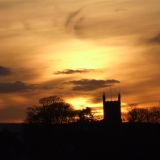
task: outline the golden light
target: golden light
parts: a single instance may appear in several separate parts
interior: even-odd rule
[[[87,98],[79,97],[75,97],[77,98],[72,98],[65,100],[72,105],[73,105],[74,109],[78,110],[81,109],[79,110],[86,108],[87,107],[91,107],[92,105],[92,104],[88,102]]]
[[[127,113],[128,111],[128,107],[129,107],[127,103],[123,102],[121,104],[121,112],[123,113]]]
[[[66,99],[66,102],[71,103],[69,104],[73,105],[74,109],[79,110],[83,109],[87,107],[91,107],[93,112],[95,115],[96,116],[103,116],[103,108],[102,103],[93,103],[89,102],[89,98],[85,97],[74,97],[76,98],[72,98]],[[127,113],[129,110],[128,111],[128,107],[127,103],[123,102],[121,104],[121,109],[122,113]]]
[[[100,69],[106,67],[104,68],[109,68],[114,66],[115,69],[118,64],[128,60],[129,56],[125,54],[128,49],[127,47],[119,46],[117,47],[101,45],[95,44],[88,41],[83,41],[76,39],[72,39],[74,40],[69,40],[66,42],[62,42],[58,44],[56,48],[52,45],[48,46],[45,48],[41,50],[41,59],[37,58],[38,62],[38,63],[45,64],[44,71],[43,70],[44,78],[45,80],[53,78],[54,74],[53,73],[60,70],[71,69]],[[105,77],[104,76],[101,72],[101,77]],[[106,72],[105,75],[106,77]]]

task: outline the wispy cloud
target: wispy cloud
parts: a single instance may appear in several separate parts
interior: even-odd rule
[[[82,8],[79,9],[69,14],[66,20],[65,27],[67,27],[74,21],[77,16],[78,15],[79,15],[82,9]]]
[[[81,73],[85,73],[94,71],[94,69],[79,69],[75,70],[71,69],[65,69],[67,70],[59,71],[55,72],[54,74],[58,75],[63,74],[72,74]]]
[[[113,80],[104,80],[88,79],[81,79],[83,80],[78,80],[70,81],[69,83],[73,84],[74,85],[73,90],[82,91],[89,91],[96,90],[100,88],[103,88],[111,86],[115,84],[120,83],[120,81],[112,79]]]

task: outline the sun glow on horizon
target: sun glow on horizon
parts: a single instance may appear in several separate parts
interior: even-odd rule
[[[103,107],[102,103],[91,103],[89,100],[89,98],[83,97],[76,97],[74,98],[70,98],[66,100],[69,103],[75,108],[73,109],[80,110],[81,110],[87,107],[90,107],[92,109],[92,113],[93,113],[95,117],[99,117],[101,119],[103,116]],[[123,102],[121,104],[121,112],[124,113],[128,113],[129,109],[129,107],[127,103]]]
[[[100,105],[89,102],[89,98],[80,97],[76,97],[74,98],[70,98],[66,100],[66,101],[72,105],[73,105],[74,109],[79,110],[80,108],[80,110],[85,108],[88,107],[95,108],[93,107],[97,107]]]

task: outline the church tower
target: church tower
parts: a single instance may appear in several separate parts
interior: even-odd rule
[[[114,124],[120,124],[122,122],[121,117],[121,95],[119,92],[118,96],[118,100],[116,101],[107,101],[106,98],[105,93],[103,93],[103,105],[104,121],[105,123]]]

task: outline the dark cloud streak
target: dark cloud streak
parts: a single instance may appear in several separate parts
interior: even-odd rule
[[[83,9],[81,8],[69,14],[68,18],[66,20],[65,27],[67,27],[71,24],[69,23],[73,23],[72,22],[77,16],[81,11]]]
[[[7,67],[0,66],[0,76],[7,76],[12,74],[11,69],[9,68],[5,68]]]
[[[83,73],[87,73],[95,70],[93,69],[79,69],[75,70],[71,69],[65,69],[67,70],[59,71],[55,72],[54,74],[58,75],[63,74],[70,74]]]
[[[148,40],[148,43],[153,44],[160,44],[160,33],[156,35]]]
[[[120,83],[120,81],[116,80],[104,80],[88,79],[84,79],[80,80],[77,80],[68,82],[74,85],[73,90],[82,91],[91,91],[96,90],[100,88],[110,87],[111,86],[115,84]]]
[[[15,92],[26,91],[32,89],[36,88],[35,87],[34,85],[28,84],[25,83],[20,81],[15,81],[17,82],[7,83],[0,83],[0,93],[11,93]]]

